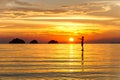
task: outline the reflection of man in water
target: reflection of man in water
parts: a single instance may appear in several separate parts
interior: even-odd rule
[[[82,72],[84,72],[84,51],[82,51],[81,58],[81,64]]]
[[[81,41],[82,51],[84,51],[84,36],[82,36]]]
[[[84,72],[84,36],[82,36],[81,40],[82,52],[81,56],[81,60],[82,72]]]

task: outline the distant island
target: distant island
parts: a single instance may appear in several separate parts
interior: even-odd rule
[[[17,38],[16,38],[12,40],[8,43],[13,44],[25,44],[25,41],[21,39]]]
[[[58,41],[54,40],[51,40],[47,43],[50,44],[58,44]]]
[[[34,40],[30,41],[30,44],[38,44],[38,41],[37,40]]]
[[[25,44],[25,41],[19,38],[16,38],[10,41],[9,40],[9,44]],[[47,43],[50,44],[58,44],[59,42],[55,40],[51,40]],[[33,40],[28,43],[32,44],[38,44],[40,43],[36,40]]]

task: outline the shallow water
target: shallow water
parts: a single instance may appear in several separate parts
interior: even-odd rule
[[[77,44],[31,44],[6,44],[1,44],[0,47],[0,80],[120,80],[120,44],[86,44],[85,47],[85,52],[81,51],[81,45]]]

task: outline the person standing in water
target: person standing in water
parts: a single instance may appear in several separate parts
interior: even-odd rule
[[[84,51],[84,36],[82,36],[81,41],[82,51]]]

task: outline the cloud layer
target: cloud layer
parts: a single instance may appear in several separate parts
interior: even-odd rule
[[[34,0],[36,1],[30,0],[31,1],[25,0],[1,0],[0,3],[0,8],[1,14],[0,12],[0,17],[7,18],[14,18],[31,17],[48,16],[57,16],[74,15],[84,15],[82,14],[87,15],[85,14],[89,15],[93,15],[97,13],[107,13],[109,11],[114,10],[115,6],[116,7],[119,9],[120,9],[120,5],[117,3],[120,1],[103,1],[105,0],[101,1],[91,0],[92,1],[85,0],[84,2],[80,0],[79,2],[78,0],[76,4],[76,1],[73,1],[72,5],[71,3],[70,5],[68,0],[67,0],[63,3],[65,4],[61,4],[61,2],[58,2],[54,3],[55,0],[52,0],[53,3],[49,4],[48,2],[47,4],[47,0],[43,1],[39,0],[40,1]],[[107,15],[107,16],[111,16],[111,17],[117,14],[112,15],[108,14]],[[104,16],[103,14],[99,15],[100,16]],[[57,4],[59,5],[54,5]],[[61,0],[57,0],[59,1]]]
[[[64,37],[65,38],[71,36],[75,36],[77,39],[79,36],[86,35],[88,39],[89,40],[93,40],[89,37],[97,37],[95,38],[96,40],[101,39],[102,41],[102,37],[105,38],[104,34],[105,35],[106,35],[108,39],[111,38],[116,38],[116,39],[120,38],[119,34],[120,28],[120,2],[119,0],[81,0],[77,1],[79,0],[0,0],[0,38],[7,38],[4,36],[13,37],[18,36],[26,38],[24,37],[28,34],[31,36],[37,36],[37,39],[39,35],[45,38],[43,39],[45,40],[46,38],[44,37],[47,37],[50,39],[54,37],[55,38],[59,39]],[[111,34],[116,34],[116,36],[112,35]],[[107,36],[110,34],[111,36]]]

